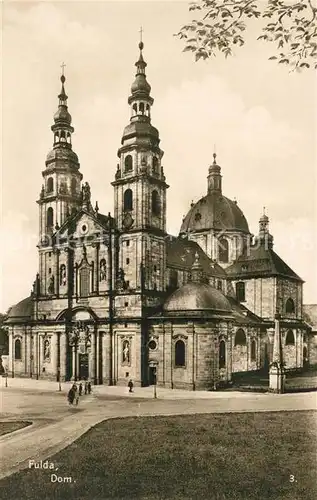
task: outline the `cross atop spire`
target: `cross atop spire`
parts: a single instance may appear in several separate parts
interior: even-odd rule
[[[62,76],[64,76],[64,69],[66,66],[67,65],[63,62],[61,65],[62,71]]]
[[[140,41],[142,44],[143,40],[142,38],[143,32],[144,31],[141,25],[139,32],[140,34]]]

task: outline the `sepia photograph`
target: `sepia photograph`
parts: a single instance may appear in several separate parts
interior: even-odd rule
[[[316,500],[317,492],[317,0],[1,0],[1,39],[0,400],[0,494],[2,500]]]

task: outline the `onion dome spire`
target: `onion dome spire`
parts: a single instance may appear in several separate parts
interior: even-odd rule
[[[221,168],[217,163],[217,156],[215,152],[213,154],[213,162],[211,166],[209,167],[208,184],[208,193],[214,192],[218,192],[220,195],[222,191],[222,183]]]
[[[260,218],[259,221],[259,234],[257,238],[256,237],[256,242],[258,242],[262,245],[264,245],[268,248],[272,248],[273,246],[273,237],[269,232],[269,218],[266,214],[265,211],[265,207],[263,207],[263,213]]]
[[[64,73],[64,64],[62,65],[63,71],[60,80],[62,85],[60,93],[58,96],[59,102],[57,111],[54,116],[54,123],[51,128],[54,134],[54,146],[62,146],[67,147],[71,149],[71,135],[74,131],[74,129],[71,125],[72,118],[68,110],[67,101],[68,97],[65,91],[65,86],[64,86],[66,79]]]
[[[136,68],[137,68],[135,76],[135,80],[131,87],[131,95],[129,99],[129,105],[134,98],[144,98],[153,102],[150,96],[151,87],[146,78],[145,69],[148,64],[144,61],[143,54],[144,44],[142,40],[138,44],[140,52],[138,61],[135,64]]]

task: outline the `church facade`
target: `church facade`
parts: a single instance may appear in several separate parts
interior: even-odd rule
[[[83,181],[78,158],[72,147],[73,126],[68,109],[63,75],[58,107],[52,127],[53,147],[47,156],[43,173],[43,186],[37,201],[39,209],[39,266],[31,295],[9,309],[5,323],[9,338],[9,375],[64,380],[90,379],[96,384],[126,384],[130,378],[137,385],[159,384],[166,387],[192,389],[209,389],[230,381],[234,373],[268,370],[272,356],[275,316],[279,313],[284,359],[287,369],[301,368],[311,361],[310,327],[303,321],[302,279],[274,252],[268,217],[264,214],[260,217],[258,237],[254,238],[250,233],[247,221],[237,203],[223,196],[221,170],[215,154],[208,173],[207,194],[191,207],[183,221],[177,238],[166,233],[166,196],[168,185],[162,163],[163,154],[158,131],[150,122],[153,100],[145,72],[146,64],[143,58],[143,43],[139,42],[140,54],[136,66],[136,74],[128,101],[131,115],[129,124],[125,127],[118,152],[119,161],[112,184],[114,191],[114,215],[100,213],[98,203],[93,207],[89,183]]]

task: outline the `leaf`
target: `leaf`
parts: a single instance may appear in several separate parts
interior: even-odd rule
[[[279,62],[279,64],[284,64],[282,63],[289,64],[289,59],[281,59]]]
[[[276,56],[272,56],[268,59],[271,60],[275,60],[278,58]]]

